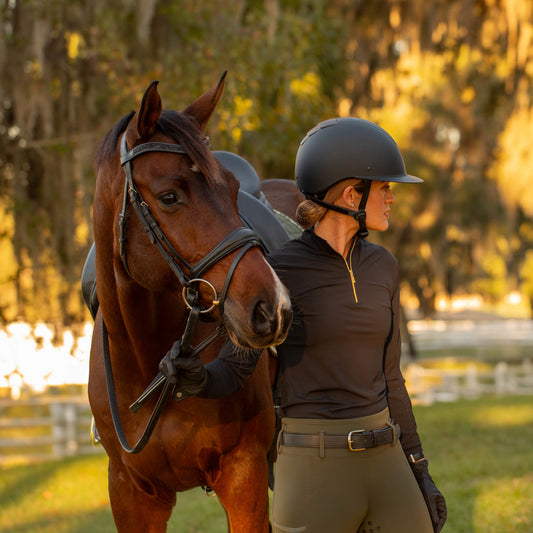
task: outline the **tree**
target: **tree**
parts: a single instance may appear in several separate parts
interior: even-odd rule
[[[94,183],[91,158],[98,143],[116,120],[136,106],[147,84],[158,78],[167,107],[180,108],[229,70],[224,98],[209,128],[213,148],[234,151],[248,158],[262,178],[292,178],[295,152],[304,133],[322,119],[348,114],[373,120],[392,133],[404,154],[408,171],[425,179],[423,186],[398,188],[392,230],[383,240],[400,259],[403,280],[419,298],[424,315],[433,313],[437,294],[487,290],[475,280],[485,275],[487,257],[504,257],[506,289],[518,287],[523,257],[533,238],[524,238],[524,226],[531,223],[533,201],[529,185],[533,164],[527,144],[531,127],[532,5],[528,0],[406,1],[244,0],[174,1],[64,0],[11,0],[0,9],[0,68],[2,75],[0,119],[0,286],[0,315],[4,320],[40,318],[68,323],[86,318],[77,286],[85,255],[92,241],[91,208]]]

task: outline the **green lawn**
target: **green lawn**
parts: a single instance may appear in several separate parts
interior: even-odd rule
[[[489,398],[414,408],[426,455],[430,460],[430,470],[437,484],[447,499],[449,512],[448,522],[443,531],[447,533],[533,533],[533,396]]]
[[[414,408],[432,475],[448,501],[449,519],[443,531],[449,533],[533,533],[533,396],[522,397],[490,398]],[[115,531],[109,508],[106,481],[106,457],[100,455],[32,465],[3,467],[0,471],[0,532],[5,533],[110,533]],[[226,533],[226,526],[224,514],[216,498],[207,498],[199,488],[179,495],[176,509],[169,525],[169,532],[190,533]]]

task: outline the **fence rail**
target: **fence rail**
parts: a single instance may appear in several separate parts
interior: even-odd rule
[[[533,365],[530,359],[525,359],[521,365],[512,365],[502,361],[489,369],[480,368],[474,362],[461,369],[444,369],[426,368],[419,364],[411,363],[404,373],[411,398],[415,403],[426,404],[442,401],[454,401],[464,398],[475,398],[486,395],[533,394]]]
[[[0,464],[21,460],[46,460],[81,454],[104,453],[103,447],[93,447],[90,436],[91,414],[86,395],[73,396],[42,396],[25,399],[0,399]],[[414,403],[422,404],[478,397],[484,395],[533,394],[533,363],[527,358],[521,365],[512,365],[502,362],[490,368],[480,367],[473,363],[460,369],[446,369],[428,368],[416,363],[411,363],[404,371],[409,392]]]
[[[7,399],[0,400],[0,464],[18,460],[44,460],[58,458],[80,454],[102,453],[103,449],[92,445],[90,436],[91,414],[88,402],[85,397],[72,396],[66,397],[52,397],[48,396],[17,400]]]

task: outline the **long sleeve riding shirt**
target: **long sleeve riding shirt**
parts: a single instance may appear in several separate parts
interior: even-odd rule
[[[392,417],[402,430],[401,442],[406,455],[422,451],[410,400],[400,368],[401,343],[399,321],[400,317],[398,267],[397,260],[385,248],[356,237],[346,259],[310,228],[298,239],[290,241],[285,247],[270,254],[268,260],[290,292],[293,309],[293,321],[286,340],[277,348],[281,375],[281,405],[284,416],[295,418],[352,418],[375,414],[388,406]]]

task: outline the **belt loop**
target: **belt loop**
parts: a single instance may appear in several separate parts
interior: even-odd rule
[[[281,428],[279,432],[277,437],[277,441],[276,445],[277,453],[278,455],[280,452],[282,439],[283,431],[284,433],[284,428]]]
[[[397,439],[396,430],[394,423],[395,422],[390,420],[387,422],[387,426],[391,427],[392,431],[392,438],[391,447],[394,447]]]
[[[319,456],[320,458],[324,458],[325,456],[325,445],[324,432],[322,429],[319,433]]]

